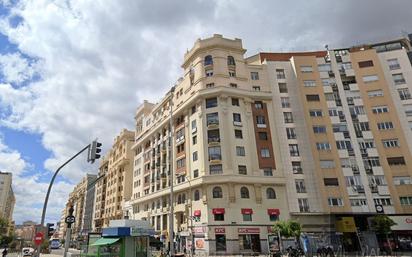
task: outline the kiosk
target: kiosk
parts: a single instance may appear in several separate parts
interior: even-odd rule
[[[87,248],[87,253],[83,253],[79,256],[86,257],[146,257],[150,256],[149,239],[155,234],[153,229],[148,221],[138,220],[111,220],[108,228],[102,228],[102,236],[99,238],[93,238],[93,240],[89,240],[89,244]]]

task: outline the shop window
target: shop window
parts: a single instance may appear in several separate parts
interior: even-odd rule
[[[239,246],[240,250],[250,250],[254,252],[261,252],[260,245],[260,238],[259,234],[246,234],[242,235],[239,235]]]
[[[215,235],[216,239],[216,251],[219,251],[226,252],[226,236],[224,235]]]

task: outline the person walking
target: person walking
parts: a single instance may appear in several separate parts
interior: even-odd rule
[[[6,246],[2,252],[2,257],[6,257],[8,253],[7,248]]]

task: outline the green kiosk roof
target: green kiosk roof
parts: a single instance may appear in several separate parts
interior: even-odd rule
[[[94,246],[109,245],[114,243],[118,241],[121,238],[101,238],[99,239],[91,245]]]

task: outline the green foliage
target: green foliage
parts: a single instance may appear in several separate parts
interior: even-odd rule
[[[297,238],[300,236],[302,228],[301,229],[301,224],[294,220],[288,220],[286,221],[277,221],[274,226],[274,231],[279,232],[280,235],[286,238],[288,238],[292,237]]]
[[[389,216],[385,215],[376,215],[372,220],[372,227],[376,232],[380,234],[387,235],[391,233],[391,228],[393,225],[397,225],[397,223],[392,220]]]

